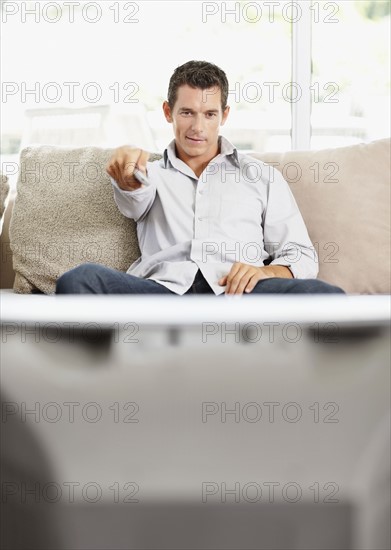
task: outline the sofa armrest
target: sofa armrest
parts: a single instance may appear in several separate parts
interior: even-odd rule
[[[0,237],[0,289],[12,289],[15,277],[12,260],[12,252],[10,247],[9,228],[16,192],[12,190],[8,200],[8,204],[4,213],[3,228]]]

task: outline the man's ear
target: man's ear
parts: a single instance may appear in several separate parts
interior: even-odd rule
[[[224,125],[225,122],[228,117],[230,109],[229,105],[228,107],[227,105],[223,112],[222,118],[221,125]]]
[[[167,121],[167,122],[172,123],[172,119],[171,110],[169,105],[167,101],[164,101],[162,106],[165,117]]]

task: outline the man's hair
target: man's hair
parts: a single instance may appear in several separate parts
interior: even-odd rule
[[[180,86],[185,85],[195,88],[199,88],[203,90],[216,86],[220,88],[221,92],[221,100],[222,110],[224,111],[227,105],[228,91],[229,87],[227,78],[225,72],[217,66],[211,63],[204,61],[196,61],[192,60],[176,68],[169,81],[168,96],[168,104],[172,110],[177,99],[177,91]]]

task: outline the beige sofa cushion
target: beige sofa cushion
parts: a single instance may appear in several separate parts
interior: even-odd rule
[[[276,165],[290,185],[306,223],[311,239],[319,253],[319,279],[340,286],[348,293],[391,294],[390,281],[390,159],[391,139],[382,139],[367,144],[363,143],[351,146],[313,151],[253,154],[257,158]]]
[[[10,237],[15,273],[14,292],[21,293],[37,292],[54,293],[57,278],[66,271],[87,261],[100,263],[125,272],[139,254],[134,222],[120,213],[113,199],[113,188],[104,168],[113,150],[93,147],[69,149],[52,146],[28,147],[21,152],[19,178],[17,184],[17,195],[10,224]]]

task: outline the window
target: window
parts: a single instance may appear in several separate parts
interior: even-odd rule
[[[282,150],[336,146],[388,136],[390,83],[389,66],[390,2],[381,0],[339,1],[291,0],[254,2],[178,1],[82,1],[76,2],[2,2],[2,104],[2,163],[17,158],[20,148],[33,143],[45,143],[81,146],[85,144],[112,147],[125,143],[134,143],[149,150],[162,150],[172,138],[172,130],[163,117],[161,105],[166,96],[168,81],[175,67],[190,59],[204,59],[214,62],[225,70],[229,79],[231,112],[223,132],[240,150]]]
[[[355,1],[321,2],[313,11],[312,51],[313,69],[311,90],[312,94],[312,133],[311,148],[332,147],[382,138],[390,136],[390,1],[372,1],[360,0]]]

